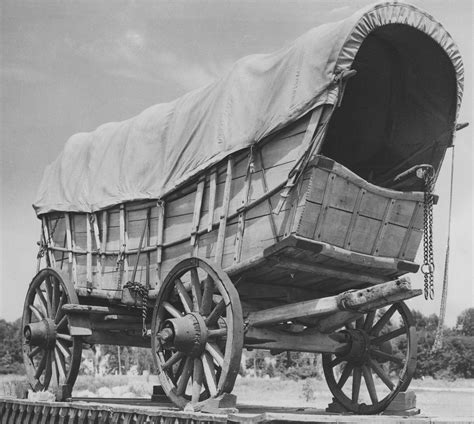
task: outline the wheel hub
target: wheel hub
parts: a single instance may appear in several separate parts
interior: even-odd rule
[[[345,355],[345,359],[357,365],[361,365],[365,363],[368,357],[370,344],[370,340],[368,335],[365,331],[357,329],[350,329],[343,331],[348,334],[351,340],[349,352]]]
[[[52,319],[47,318],[37,322],[30,323],[25,326],[23,331],[24,333],[26,343],[33,346],[39,346],[43,347],[47,349],[51,348],[55,345],[56,339],[56,327]]]
[[[156,335],[164,348],[169,348],[173,347],[177,350],[193,357],[199,356],[204,350],[208,335],[207,327],[202,316],[196,313],[190,313],[180,318],[174,318],[165,320],[163,329]]]

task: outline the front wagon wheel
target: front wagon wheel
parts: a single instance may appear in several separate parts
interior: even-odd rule
[[[341,332],[351,340],[351,346],[349,350],[340,354],[323,354],[323,368],[327,383],[336,401],[343,405],[348,411],[361,414],[376,414],[384,411],[398,393],[407,389],[416,368],[417,342],[414,320],[407,306],[402,302],[397,302],[386,309],[372,310],[354,323],[348,324]]]
[[[44,268],[33,279],[28,289],[24,305],[22,320],[22,341],[23,355],[28,381],[34,391],[42,391],[49,390],[55,392],[57,400],[63,400],[72,389],[80,367],[82,348],[82,340],[70,335],[68,316],[62,310],[62,306],[68,303],[78,303],[77,294],[67,278],[52,268]],[[68,390],[62,390],[65,385]]]
[[[231,392],[239,370],[243,343],[243,323],[242,312],[238,293],[228,275],[209,262],[198,258],[189,258],[178,263],[167,276],[159,292],[154,310],[152,325],[152,353],[160,382],[166,394],[178,407],[183,408],[189,403],[194,406],[208,398]]]

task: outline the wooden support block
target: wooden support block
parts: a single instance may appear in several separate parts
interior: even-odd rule
[[[235,413],[239,411],[236,408],[236,404],[237,398],[234,394],[225,393],[215,398],[211,398],[203,402],[200,412],[205,413],[219,414],[228,413]]]
[[[416,393],[412,390],[407,391],[398,393],[392,402],[391,402],[383,413],[385,415],[412,415],[419,414],[420,410],[416,406]]]

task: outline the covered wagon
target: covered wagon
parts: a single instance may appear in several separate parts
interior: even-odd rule
[[[411,288],[407,275],[420,267],[414,262],[433,201],[432,190],[447,148],[452,144],[462,94],[463,72],[462,59],[451,37],[433,17],[407,4],[387,2],[363,9],[347,19],[317,27],[275,53],[249,56],[237,62],[224,78],[166,104],[155,105],[127,121],[103,125],[93,132],[78,134],[69,139],[59,157],[46,169],[34,206],[42,225],[38,270],[29,287],[23,313],[23,351],[30,384],[36,390],[55,389],[59,398],[69,397],[79,369],[82,348],[96,343],[151,347],[160,382],[168,397],[179,407],[198,406],[232,390],[239,368],[243,348],[322,353],[326,381],[336,400],[350,412],[379,413],[410,383],[416,364],[416,345],[413,318],[403,301],[422,292]]]

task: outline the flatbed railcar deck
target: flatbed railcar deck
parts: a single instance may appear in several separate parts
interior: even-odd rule
[[[361,424],[367,422],[368,416],[348,414],[335,414],[312,408],[274,407],[251,405],[238,405],[238,412],[214,413],[199,413],[182,411],[177,409],[170,403],[161,403],[151,402],[147,399],[99,399],[95,398],[79,399],[73,399],[67,402],[35,402],[5,398],[0,398],[0,424],[7,424],[187,424],[212,424],[217,423],[238,424],[297,423],[320,424],[324,423],[331,424]],[[379,415],[370,421],[382,424],[405,424],[409,423],[418,424],[469,424],[474,421],[469,417],[431,417],[426,415],[410,416]]]

